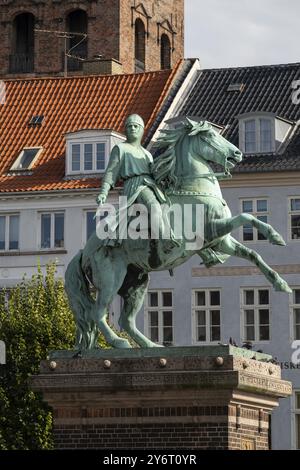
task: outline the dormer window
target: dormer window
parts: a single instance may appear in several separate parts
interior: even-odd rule
[[[42,150],[42,148],[40,147],[37,147],[33,148],[25,148],[21,151],[13,165],[10,170],[13,171],[23,171],[30,170],[38,157]]]
[[[66,143],[67,147],[66,156],[66,174],[69,176],[74,175],[103,173],[105,171],[110,153],[113,146],[118,143],[125,140],[124,136],[116,132],[109,130],[82,130],[75,132],[66,134]]]
[[[292,127],[292,123],[279,117],[272,113],[249,113],[239,116],[239,137],[240,149],[246,154],[273,153],[278,151],[284,142]]]

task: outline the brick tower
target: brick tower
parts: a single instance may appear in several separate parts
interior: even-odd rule
[[[183,56],[184,38],[184,0],[39,0],[0,0],[0,36],[2,40],[0,55],[0,77],[21,77],[28,76],[63,75],[66,65],[69,74],[80,74],[88,70],[87,63],[100,64],[99,73],[101,73],[101,63],[117,63],[119,72],[128,73],[156,70],[172,67]],[[65,38],[58,32],[85,33],[88,37],[77,35]],[[72,57],[65,58],[65,47]]]

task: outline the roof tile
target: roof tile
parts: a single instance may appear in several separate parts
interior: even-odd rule
[[[0,108],[0,192],[36,191],[66,189],[86,189],[99,187],[99,178],[93,178],[65,180],[65,133],[82,129],[113,129],[119,132],[123,132],[123,124],[127,115],[134,112],[140,114],[144,119],[147,131],[151,126],[167,94],[179,67],[180,62],[172,71],[168,70],[128,75],[90,76],[62,78],[43,78],[5,81],[6,87],[6,102]],[[8,172],[23,147],[42,146],[43,152],[35,163],[31,175],[9,175]],[[31,117],[37,114],[45,116],[42,125],[38,127],[29,127],[28,123]]]

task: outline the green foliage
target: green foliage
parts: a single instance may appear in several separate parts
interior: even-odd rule
[[[75,325],[65,292],[63,280],[55,278],[56,264],[49,264],[44,277],[39,267],[36,275],[29,280],[25,280],[10,291],[9,302],[5,298],[5,290],[0,291],[0,339],[6,343],[6,365],[0,365],[0,450],[33,449],[53,449],[52,430],[52,413],[39,394],[32,391],[29,386],[29,376],[38,373],[40,361],[47,358],[47,354],[50,350],[73,349],[75,342]],[[101,347],[107,347],[103,339],[100,342]]]

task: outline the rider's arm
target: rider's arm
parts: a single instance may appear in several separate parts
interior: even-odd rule
[[[120,151],[118,146],[115,146],[112,150],[107,168],[103,177],[100,192],[97,198],[97,203],[104,203],[107,197],[109,190],[114,187],[120,176]]]

